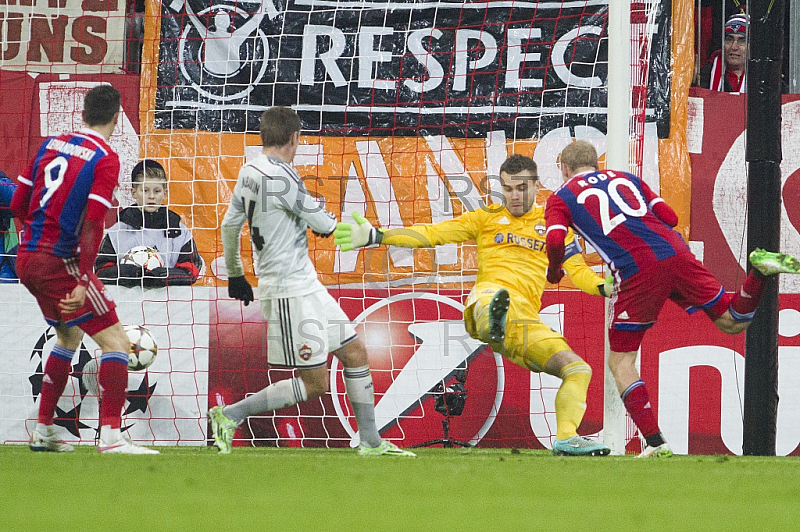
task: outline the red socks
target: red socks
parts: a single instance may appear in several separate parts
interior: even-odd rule
[[[751,271],[742,286],[733,298],[730,304],[730,308],[733,316],[738,321],[744,321],[740,319],[737,319],[737,315],[743,317],[748,317],[752,320],[752,315],[755,311],[762,297],[765,287],[765,279],[759,278]]]
[[[63,347],[56,345],[47,360],[45,367],[41,390],[40,399],[38,422],[44,425],[52,425],[54,419],[56,406],[65,388],[67,380],[71,372],[71,362],[74,351],[70,351]]]
[[[104,353],[100,366],[99,381],[102,399],[100,417],[100,426],[109,426],[113,429],[121,427],[121,414],[126,398],[126,391],[128,380],[127,354],[124,355],[125,363],[115,357],[119,353]]]
[[[638,380],[629,386],[621,395],[625,407],[642,434],[646,439],[660,433],[660,429],[656,421],[655,416],[651,407],[648,393],[645,384],[642,380]]]

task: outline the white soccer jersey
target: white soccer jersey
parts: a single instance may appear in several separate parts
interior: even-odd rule
[[[308,192],[295,169],[289,163],[261,154],[243,167],[240,171],[230,204],[221,226],[226,266],[230,277],[245,275],[240,255],[240,232],[246,220],[249,224],[253,248],[257,259],[257,273],[259,277],[259,298],[264,299],[301,296],[323,288],[317,277],[317,273],[309,257],[307,229],[326,235],[332,233],[336,225],[336,218],[326,211],[321,203]]]

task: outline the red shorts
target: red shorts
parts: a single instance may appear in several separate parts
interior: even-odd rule
[[[19,279],[36,299],[47,323],[53,326],[64,325],[68,327],[77,326],[91,336],[118,322],[114,302],[106,292],[104,286],[94,273],[90,273],[84,305],[74,312],[69,313],[61,311],[58,305],[60,300],[66,297],[78,284],[78,269],[77,258],[64,259],[45,252],[20,252],[17,258],[16,267]]]
[[[727,308],[728,298],[722,297],[726,294],[720,283],[689,251],[663,260],[640,271],[621,283],[617,292],[610,302],[609,309],[611,320],[609,327],[609,337],[610,349],[617,352],[637,351],[646,330],[654,325],[662,307],[669,298],[690,313],[702,310],[713,320],[719,318]]]

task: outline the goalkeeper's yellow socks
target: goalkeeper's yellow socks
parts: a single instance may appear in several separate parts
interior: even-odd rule
[[[577,429],[581,422],[585,413],[587,393],[592,374],[591,367],[583,361],[577,361],[563,367],[560,374],[562,382],[556,395],[555,404],[557,423],[557,432],[556,439],[565,440],[577,435]]]

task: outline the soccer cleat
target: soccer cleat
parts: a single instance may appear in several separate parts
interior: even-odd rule
[[[222,406],[215,406],[208,411],[207,417],[211,423],[215,446],[217,446],[220,454],[231,454],[232,443],[238,423],[224,415]]]
[[[359,444],[358,453],[361,456],[397,456],[416,457],[415,453],[399,448],[394,444],[384,439],[378,447],[367,447]]]
[[[35,429],[32,433],[29,447],[32,451],[41,452],[74,452],[74,447],[73,446],[64,442],[63,440],[59,439],[53,427],[48,427],[45,433],[43,433]]]
[[[509,306],[509,292],[505,289],[499,289],[493,296],[489,304],[488,312],[489,314],[489,324],[488,339],[493,342],[502,343],[505,336],[505,331],[506,319]]]
[[[790,255],[780,253],[770,252],[756,247],[749,255],[749,260],[753,267],[765,276],[781,273],[800,274],[800,260]]]
[[[610,448],[605,444],[577,435],[565,440],[560,440],[556,439],[553,444],[552,451],[555,456],[605,456],[610,454]]]
[[[97,447],[97,452],[104,454],[116,454],[139,455],[153,455],[160,454],[159,450],[152,449],[134,444],[128,437],[121,435],[118,441],[106,444],[101,440]]]
[[[664,443],[660,445],[655,447],[647,446],[642,453],[637,456],[637,458],[666,458],[671,457],[673,453],[668,443]]]

